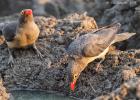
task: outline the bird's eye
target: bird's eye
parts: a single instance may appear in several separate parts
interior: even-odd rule
[[[74,75],[74,80],[77,76],[78,75]]]
[[[24,15],[24,11],[21,11],[21,15]]]

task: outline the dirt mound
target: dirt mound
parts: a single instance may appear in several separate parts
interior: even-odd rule
[[[139,50],[133,50],[121,51],[110,47],[110,52],[107,54],[106,59],[102,64],[102,69],[97,73],[95,70],[97,61],[90,63],[86,69],[82,72],[79,78],[76,86],[76,90],[72,93],[69,89],[67,81],[67,71],[66,71],[68,60],[67,52],[66,51],[69,44],[77,37],[81,35],[86,34],[98,28],[98,27],[93,18],[88,16],[85,14],[73,14],[63,19],[57,19],[53,17],[49,18],[41,17],[36,17],[35,20],[39,27],[41,31],[40,36],[37,42],[37,46],[38,48],[44,56],[43,59],[39,59],[38,56],[34,53],[32,49],[22,49],[14,51],[14,66],[10,68],[7,64],[8,56],[6,45],[0,46],[0,70],[2,78],[3,78],[4,84],[9,90],[16,89],[34,89],[52,91],[57,91],[68,95],[73,96],[78,98],[91,100],[99,96],[108,94],[115,90],[131,79],[137,77],[140,70],[139,63],[140,65],[139,54]],[[136,98],[133,95],[132,98]],[[134,82],[136,81],[131,81]],[[129,89],[128,90],[129,93]]]

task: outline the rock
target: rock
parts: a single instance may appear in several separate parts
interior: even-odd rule
[[[110,94],[98,97],[92,100],[115,100],[113,99],[118,100],[127,100],[131,98],[132,99],[137,100],[135,99],[140,99],[139,95],[140,93],[139,94],[140,90],[139,92],[140,86],[139,88],[140,80],[138,77],[136,77],[132,79],[125,83],[120,86],[120,88],[118,88],[112,92]]]

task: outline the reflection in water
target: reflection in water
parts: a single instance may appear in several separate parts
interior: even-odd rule
[[[75,100],[71,98],[70,97],[66,97],[61,95],[51,94],[45,92],[35,91],[12,91],[12,93],[11,93],[13,96],[14,100]]]

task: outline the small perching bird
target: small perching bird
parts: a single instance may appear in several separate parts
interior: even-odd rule
[[[98,58],[102,58],[104,61],[106,53],[109,51],[109,46],[113,44],[114,43],[125,40],[129,38],[134,35],[136,34],[134,33],[128,33],[128,32],[120,34],[117,34],[119,29],[120,29],[121,24],[120,23],[116,23],[111,25],[110,25],[106,27],[98,29],[98,30],[92,33],[89,33],[81,36],[73,41],[69,46],[67,52],[68,50],[69,57],[70,59],[68,65],[68,75],[70,83],[70,89],[74,91],[76,82],[79,77],[81,72],[85,69],[88,64]]]
[[[37,25],[35,24],[33,16],[33,13],[31,9],[24,9],[26,10],[22,10],[20,14],[19,19],[16,21],[11,22],[5,25],[2,30],[2,35],[4,36],[7,46],[8,46],[9,58],[8,64],[12,65],[13,63],[13,58],[11,49],[16,48],[24,48],[28,46],[32,46],[33,48],[37,53],[39,57],[42,57],[42,55],[37,48],[35,44],[35,43],[38,38],[40,31]]]

